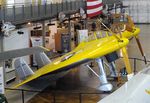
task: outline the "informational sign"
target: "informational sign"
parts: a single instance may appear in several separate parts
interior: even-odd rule
[[[34,47],[37,46],[42,46],[43,40],[42,42],[42,37],[31,37],[32,46]]]
[[[4,76],[3,67],[0,67],[0,93],[3,94],[4,94]]]
[[[88,41],[88,30],[79,30],[77,31],[78,35],[78,44],[84,41]]]

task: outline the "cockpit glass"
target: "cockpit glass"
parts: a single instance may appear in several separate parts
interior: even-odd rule
[[[69,54],[62,58],[61,61],[62,62],[66,61],[67,60],[73,56],[74,54],[75,56],[75,52],[70,54]]]

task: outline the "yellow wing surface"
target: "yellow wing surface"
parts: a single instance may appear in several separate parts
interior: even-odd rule
[[[31,76],[27,78],[23,81],[14,87],[15,88],[16,88],[22,85],[39,77],[50,73],[59,71],[71,68],[76,65],[78,65],[93,59],[98,58],[102,56],[117,50],[127,45],[129,41],[127,40],[129,39],[121,38],[122,41],[118,41],[118,39],[117,38],[113,36],[108,36],[110,37],[107,37],[95,40],[88,42],[84,42],[82,43],[72,51],[57,59],[50,63],[51,64],[46,65],[38,70]]]
[[[130,39],[130,38],[134,37],[138,37],[138,36],[140,32],[140,28],[136,27],[133,27],[132,31],[124,30],[126,31],[121,32],[121,36],[124,38]],[[120,37],[120,34],[117,34],[118,37]]]
[[[140,32],[140,28],[134,27],[132,31],[130,32],[126,30],[123,32],[122,33],[122,37],[130,39],[132,37],[137,37]]]

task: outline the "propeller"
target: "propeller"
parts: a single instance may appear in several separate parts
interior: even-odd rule
[[[128,55],[128,51],[127,53],[126,47],[123,47],[121,50],[122,56],[123,54],[123,58],[126,68],[128,74],[131,74],[132,72],[131,66],[129,60]]]
[[[119,21],[111,25],[113,26],[111,26],[112,28],[111,27],[112,31],[114,31],[116,34],[118,32],[121,36],[121,31],[128,30],[126,31],[133,32],[135,28],[135,26],[130,16],[127,15],[126,18],[127,16],[127,22],[124,21],[122,22]],[[135,32],[134,35],[128,36],[130,37],[134,37],[136,41],[141,54],[144,58],[145,65],[146,63],[147,65],[147,61],[145,56],[144,53],[141,43],[139,39],[138,33],[139,35],[140,30],[137,30],[136,34]],[[117,14],[117,18],[122,18],[120,17],[121,15],[120,16],[118,15]],[[125,26],[125,27],[122,26],[126,25]]]
[[[133,32],[135,26],[130,16],[127,16],[127,20],[128,18],[127,22],[120,22],[116,23],[115,27],[112,29],[114,30],[110,29],[100,21],[102,25],[104,25],[105,28],[109,31],[119,40],[121,37],[122,39],[122,31],[127,30],[131,32]],[[123,56],[123,58],[126,68],[129,78],[127,79],[130,79],[133,75],[133,74],[129,60],[128,55],[128,51],[127,53],[126,47],[123,47],[121,50],[121,52]],[[135,38],[140,51],[142,56],[144,57],[145,63],[146,65],[147,61],[146,63],[146,57],[144,55],[143,49],[141,45],[140,41],[138,37],[139,31],[137,33],[133,33],[135,34],[130,36],[131,38],[131,36]],[[120,37],[115,36],[116,33],[119,33],[120,35]]]
[[[132,70],[131,65],[129,60],[128,53],[126,47],[122,47],[124,48],[121,48],[121,52],[123,56],[123,58],[125,65],[127,73],[128,73],[127,78],[129,80],[134,76],[134,72]]]
[[[124,47],[120,49],[120,51],[123,56],[123,60],[125,64],[126,70],[128,74],[127,77],[128,75],[128,81],[133,75],[133,74],[131,66],[129,59],[128,54],[126,47]],[[105,24],[100,21],[103,26],[110,32],[113,34],[111,35],[114,35],[118,40],[119,43],[122,37],[122,30],[125,30],[126,25],[125,27],[124,25],[122,29],[120,26],[116,25],[114,29],[114,30],[109,29]],[[117,37],[116,32],[120,34],[120,36],[118,36]],[[118,78],[119,80],[119,75]]]
[[[126,70],[128,74],[128,80],[130,80],[130,79],[133,75],[132,69],[131,66],[129,59],[128,54],[126,47],[126,46],[122,48],[121,49],[120,51],[123,56],[123,59],[125,64]],[[122,37],[122,31],[126,29],[126,26],[123,26],[123,29],[119,24],[115,26],[115,31],[120,34],[121,39]]]

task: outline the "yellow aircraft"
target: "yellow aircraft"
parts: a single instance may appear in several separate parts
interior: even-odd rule
[[[146,63],[146,59],[141,45],[139,38],[140,28],[136,27],[133,22],[133,21],[129,15],[124,15],[124,19],[125,17],[127,21],[126,22],[114,23],[112,26],[112,28],[116,29],[114,28],[120,28],[118,29],[124,28],[123,31],[123,32],[127,32],[123,34],[122,35],[120,30],[116,30],[117,33],[121,34],[122,37],[130,39],[130,38],[135,37],[136,40],[140,51],[145,60]],[[115,14],[114,17],[117,18],[121,18],[121,14]],[[128,33],[131,32],[133,33]]]
[[[40,66],[41,68],[34,72],[21,60],[20,59],[16,61],[16,70],[21,71],[18,69],[22,68],[25,70],[21,70],[24,71],[27,71],[27,75],[25,75],[23,76],[21,72],[21,76],[23,80],[23,81],[15,86],[13,87],[16,88],[31,81],[40,77],[45,76],[49,74],[58,74],[62,72],[64,72],[76,66],[94,59],[97,59],[105,55],[118,50],[121,49],[124,57],[124,61],[129,75],[132,74],[132,70],[129,62],[127,53],[126,48],[126,47],[129,42],[128,38],[136,36],[139,34],[140,30],[139,28],[134,27],[133,26],[132,31],[126,30],[123,31],[116,34],[115,34],[110,30],[113,35],[111,36],[106,37],[94,40],[87,42],[83,42],[76,47],[75,49],[68,53],[60,57],[53,61],[54,62],[49,61],[47,57],[45,57],[45,54],[41,54],[43,55],[39,58],[42,58],[40,63],[43,62],[41,66]],[[42,61],[46,61],[46,63],[45,63]],[[44,57],[46,58],[43,58]]]
[[[115,35],[111,36],[87,42],[83,42],[77,46],[74,50],[66,54],[61,57],[58,58],[52,62],[43,63],[43,67],[42,67],[33,73],[30,69],[29,71],[26,69],[28,68],[25,63],[21,62],[19,61],[21,60],[16,61],[15,64],[16,70],[21,71],[20,68],[23,68],[23,72],[24,71],[28,71],[27,74],[26,76],[22,77],[24,80],[13,88],[16,88],[24,84],[42,76],[44,76],[48,74],[55,74],[69,70],[69,69],[81,64],[89,61],[95,59],[100,58],[100,57],[117,50],[121,49],[121,48],[126,46],[129,42],[128,39],[124,38],[119,38],[119,40],[118,40]],[[43,55],[42,57],[44,57]],[[42,59],[41,61],[43,61]],[[26,67],[24,67],[25,65]],[[24,77],[26,77],[25,79]]]
[[[58,74],[59,74],[63,73],[72,68],[83,63],[85,63],[91,60],[96,59],[97,61],[101,61],[100,60],[99,58],[105,55],[120,49],[122,48],[123,54],[125,58],[125,62],[128,73],[129,74],[133,73],[130,67],[127,55],[126,48],[125,48],[129,42],[129,40],[125,38],[133,37],[131,36],[136,35],[139,33],[139,29],[137,28],[136,28],[131,32],[126,30],[122,32],[121,33],[122,36],[120,36],[120,34],[115,35],[117,34],[111,33],[114,35],[106,37],[94,40],[87,42],[83,42],[77,46],[74,50],[51,62],[49,59],[43,52],[39,54],[40,53],[36,53],[35,55],[39,60],[37,61],[41,68],[34,72],[29,67],[22,59],[18,58],[15,62],[16,71],[19,72],[19,75],[22,80],[22,82],[15,86],[13,87],[16,88],[31,81],[40,77],[45,76],[49,74],[56,76]],[[17,57],[18,53],[15,52],[17,51],[14,51],[15,55],[12,55],[11,59],[12,58]],[[22,55],[20,51],[19,54],[20,57]],[[23,52],[25,53],[24,55],[27,55],[27,53]],[[10,56],[10,54],[12,53],[8,52]],[[102,81],[105,81],[106,77],[105,79]],[[29,52],[31,51],[26,50]],[[7,59],[10,58],[9,56]],[[4,55],[6,56],[8,54]],[[29,54],[31,54],[30,52]],[[5,58],[7,57],[3,57]],[[106,84],[105,82],[104,84]]]

